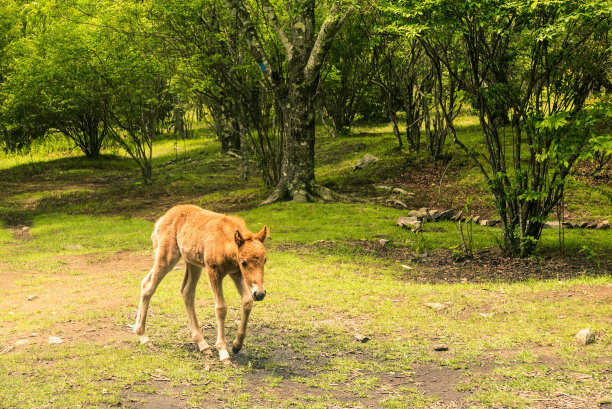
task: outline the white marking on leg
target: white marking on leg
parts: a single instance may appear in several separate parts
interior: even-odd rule
[[[220,350],[219,353],[220,361],[222,361],[226,359],[229,359],[229,355],[228,351],[224,349],[225,350]]]

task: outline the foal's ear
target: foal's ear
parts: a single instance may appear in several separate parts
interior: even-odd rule
[[[235,233],[235,241],[239,248],[240,247],[244,244],[245,241],[242,236],[239,230],[236,230]]]
[[[255,238],[259,240],[263,243],[265,242],[269,235],[269,231],[268,227],[264,225],[264,226],[260,232],[259,231],[255,237]]]

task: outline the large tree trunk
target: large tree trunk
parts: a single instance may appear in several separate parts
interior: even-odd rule
[[[277,102],[276,106],[282,107],[285,124],[285,142],[279,183],[263,205],[281,200],[315,201],[318,197],[328,201],[333,199],[331,192],[316,183],[314,168],[315,126],[315,96],[324,59],[330,48],[334,37],[352,10],[352,6],[342,11],[342,5],[334,3],[327,17],[316,34],[315,29],[315,0],[308,0],[301,3],[296,15],[289,20],[284,28],[278,19],[273,6],[269,0],[261,0],[266,20],[276,33],[286,52],[287,80],[283,79],[268,57],[260,36],[243,2],[238,0],[225,0],[240,21],[244,29],[243,33],[254,58],[259,63],[267,83],[273,92]],[[289,28],[289,35],[284,31]]]
[[[317,192],[317,187],[314,170],[315,124],[315,112],[314,101],[309,92],[300,91],[304,87],[297,87],[290,92],[284,112],[285,120],[285,142],[281,167],[281,178],[273,194],[269,199],[278,200],[284,200],[293,198],[299,201],[304,199],[310,201]]]

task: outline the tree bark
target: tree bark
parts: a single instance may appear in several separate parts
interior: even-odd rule
[[[281,176],[278,184],[270,196],[262,204],[291,199],[309,201],[319,199],[332,200],[331,192],[317,184],[314,171],[315,125],[315,97],[325,56],[330,48],[335,35],[351,12],[352,6],[343,12],[337,4],[333,5],[327,18],[322,24],[318,34],[315,31],[315,0],[308,0],[301,3],[299,13],[288,22],[289,36],[278,20],[273,7],[269,1],[261,0],[267,22],[274,28],[286,53],[287,79],[282,78],[270,62],[260,36],[243,2],[238,0],[226,0],[227,4],[241,22],[243,33],[252,55],[262,68],[262,72],[276,99],[276,106],[281,107],[285,121],[285,141],[281,166]]]

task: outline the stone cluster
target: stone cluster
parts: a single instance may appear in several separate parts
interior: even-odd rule
[[[409,228],[414,231],[420,230],[423,223],[447,220],[456,221],[472,221],[472,222],[482,226],[494,226],[500,223],[500,220],[496,219],[491,220],[482,218],[479,216],[470,216],[466,215],[461,211],[456,211],[452,209],[446,210],[442,210],[425,208],[421,208],[417,210],[411,210],[408,214],[408,216],[399,217],[396,224],[401,227]]]
[[[565,222],[561,223],[563,228],[570,229],[575,228],[590,229],[605,230],[610,229],[610,224],[608,220],[598,222],[583,222],[579,223]],[[560,229],[560,222],[556,220],[554,221],[549,221],[545,223],[544,228]]]
[[[431,209],[423,207],[417,210],[411,210],[407,216],[398,217],[397,225],[401,227],[408,228],[414,231],[421,230],[423,223],[447,220],[456,221],[460,220],[466,222],[470,221],[481,226],[493,227],[501,223],[499,219],[485,219],[477,215],[473,216],[467,216],[462,210],[456,211],[452,209],[446,210]],[[562,226],[567,229],[572,228],[581,228],[605,230],[611,228],[608,220],[600,222],[585,222],[579,223],[563,222]],[[560,226],[559,221],[547,221],[543,228],[549,228],[558,229]]]

